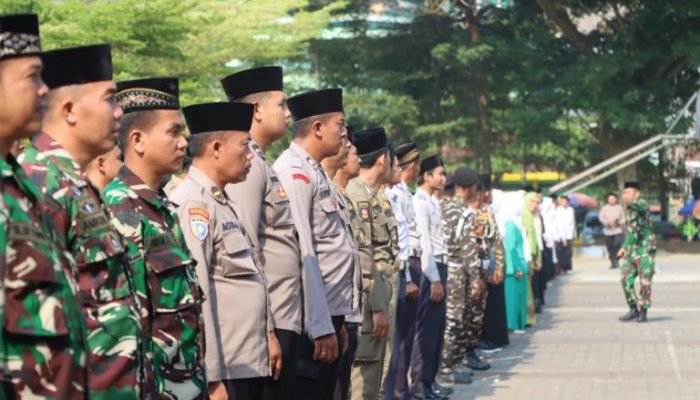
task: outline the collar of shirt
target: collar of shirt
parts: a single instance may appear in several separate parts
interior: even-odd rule
[[[168,200],[164,193],[160,190],[157,192],[153,190],[146,184],[135,174],[127,167],[124,164],[119,171],[119,178],[141,198],[146,202],[152,205],[157,209],[162,208],[167,208]]]
[[[47,158],[53,162],[61,171],[65,173],[66,177],[73,181],[78,186],[86,186],[89,182],[87,177],[75,160],[64,147],[45,132],[42,132],[34,138],[32,142],[33,146]]]
[[[20,165],[12,154],[8,154],[5,159],[0,159],[0,176],[4,179],[6,178],[14,180],[20,189],[34,200],[35,202],[41,199],[41,193],[38,188],[29,181]]]
[[[309,153],[295,142],[291,142],[289,148],[292,151],[300,158],[307,161],[314,169],[324,171],[320,163],[311,157]]]
[[[193,166],[191,166],[186,179],[191,180],[198,185],[203,187],[205,192],[214,200],[223,205],[228,205],[228,198],[225,192],[214,184],[213,182],[204,172]]]
[[[251,149],[254,154],[264,160],[266,160],[266,156],[264,152],[257,142],[253,139],[251,139],[250,146]]]

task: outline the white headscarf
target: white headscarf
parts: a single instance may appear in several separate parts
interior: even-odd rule
[[[506,223],[510,221],[514,223],[518,228],[523,238],[524,252],[527,263],[531,260],[531,256],[527,239],[522,223],[521,218],[525,201],[525,191],[517,191],[515,192],[511,192],[503,193],[503,198],[499,207],[499,211],[496,216],[502,238],[505,239],[506,230],[505,227]]]

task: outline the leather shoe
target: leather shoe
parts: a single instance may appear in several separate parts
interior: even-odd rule
[[[618,318],[622,322],[628,322],[634,320],[638,318],[640,314],[639,310],[636,305],[634,306],[630,306],[630,311],[626,314]]]
[[[423,399],[426,400],[448,400],[448,397],[435,393],[431,388],[424,388]]]
[[[487,370],[491,367],[487,362],[482,360],[472,351],[467,355],[467,366],[473,370],[483,371]]]
[[[454,391],[451,387],[447,387],[443,386],[436,382],[435,381],[432,385],[433,392],[439,395],[447,396],[452,395]]]

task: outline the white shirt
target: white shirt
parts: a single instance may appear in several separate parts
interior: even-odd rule
[[[557,207],[555,211],[555,219],[557,235],[558,240],[565,240],[570,241],[574,239],[575,231],[575,216],[573,208],[569,207]]]
[[[436,257],[441,256],[445,254],[446,248],[443,234],[442,217],[440,205],[438,200],[423,190],[418,188],[413,199],[413,203],[416,214],[416,221],[417,229],[420,235],[420,241],[422,252],[421,261],[423,273],[430,282],[439,282],[440,278],[436,263]]]

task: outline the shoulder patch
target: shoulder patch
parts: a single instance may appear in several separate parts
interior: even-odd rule
[[[190,217],[190,228],[192,235],[201,241],[207,238],[209,231],[209,215],[208,211],[202,208],[193,207],[188,209],[188,213]]]
[[[300,173],[295,173],[291,175],[294,180],[300,180],[308,184],[310,183],[310,179],[304,174]]]
[[[366,222],[370,221],[370,206],[369,202],[365,201],[359,201],[357,204],[361,221]]]

